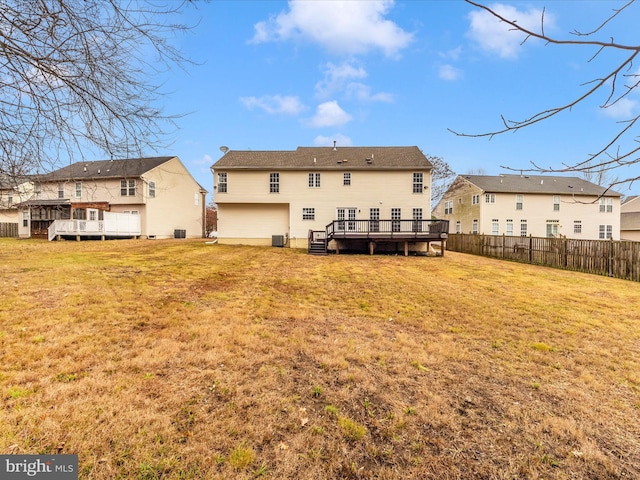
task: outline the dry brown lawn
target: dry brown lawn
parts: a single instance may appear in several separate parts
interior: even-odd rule
[[[354,255],[314,257],[297,250],[207,245],[202,241],[55,242],[0,240],[1,307],[0,312],[0,453],[78,453],[81,479],[248,479],[260,477],[279,479],[574,479],[640,478],[640,284],[453,253],[441,258]]]

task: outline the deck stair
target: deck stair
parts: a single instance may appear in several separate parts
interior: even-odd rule
[[[312,255],[327,255],[327,244],[326,231],[316,231],[310,230],[308,240],[308,253]]]

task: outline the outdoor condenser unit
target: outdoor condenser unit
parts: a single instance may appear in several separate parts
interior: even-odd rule
[[[284,247],[285,242],[284,237],[284,235],[272,235],[272,246],[275,247]]]

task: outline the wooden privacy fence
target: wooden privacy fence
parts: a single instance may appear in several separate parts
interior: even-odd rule
[[[640,242],[604,240],[580,240],[565,238],[554,238],[503,236],[462,234],[450,234],[446,243],[447,250],[515,261],[613,277],[640,282]]]
[[[0,222],[0,237],[9,237],[13,238],[18,237],[18,223],[12,223]]]

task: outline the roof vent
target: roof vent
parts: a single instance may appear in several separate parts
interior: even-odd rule
[[[334,139],[333,144],[334,144],[333,147],[333,151],[337,151],[336,144],[337,143]]]
[[[540,184],[543,185],[544,180],[542,179],[541,178]]]
[[[98,168],[97,173],[100,174],[101,172],[100,168],[99,170]]]
[[[313,163],[316,164],[316,157],[313,158]]]
[[[372,158],[367,158],[365,159],[367,164],[371,165],[372,163]]]

